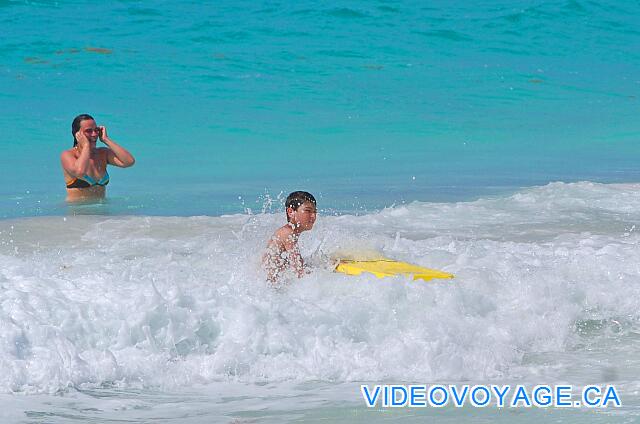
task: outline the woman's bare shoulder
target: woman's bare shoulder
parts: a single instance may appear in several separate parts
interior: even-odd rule
[[[60,155],[61,159],[65,159],[74,158],[75,160],[75,148],[71,148],[69,149],[63,150]]]

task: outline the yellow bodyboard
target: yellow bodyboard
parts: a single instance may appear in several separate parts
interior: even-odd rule
[[[415,280],[421,279],[427,281],[434,279],[449,279],[454,278],[453,274],[447,273],[442,271],[430,269],[404,262],[384,258],[381,259],[361,261],[351,260],[341,260],[337,266],[335,271],[350,275],[359,275],[364,272],[370,273],[379,278],[400,275],[410,275]]]

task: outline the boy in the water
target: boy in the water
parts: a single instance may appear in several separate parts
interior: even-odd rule
[[[267,279],[274,284],[282,271],[291,270],[297,277],[302,277],[304,273],[304,264],[298,246],[298,240],[301,233],[312,229],[316,219],[317,211],[315,198],[310,193],[302,191],[295,191],[288,196],[285,202],[287,224],[278,229],[269,240],[266,251],[263,257],[263,264],[267,272]]]

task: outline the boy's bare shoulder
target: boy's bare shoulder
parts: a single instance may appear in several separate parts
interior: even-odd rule
[[[277,230],[274,234],[274,238],[275,237],[282,239],[287,238],[292,236],[293,232],[293,230],[291,226],[287,224],[288,225],[284,225]]]
[[[293,245],[295,245],[296,238],[293,230],[290,225],[285,225],[280,228],[276,230],[271,239],[270,243],[275,243],[278,245],[288,249]]]

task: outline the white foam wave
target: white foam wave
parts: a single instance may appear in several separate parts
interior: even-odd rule
[[[603,382],[637,374],[640,325],[640,237],[635,230],[640,218],[640,185],[551,184],[507,197],[449,204],[415,203],[361,216],[321,216],[315,230],[302,238],[303,253],[346,251],[354,253],[374,250],[390,257],[456,273],[455,281],[415,282],[405,278],[379,280],[372,276],[349,277],[320,269],[278,291],[265,285],[259,267],[259,256],[269,235],[283,221],[281,214],[181,218],[165,217],[47,217],[0,222],[0,365],[0,392],[53,392],[79,386],[172,387],[231,380],[244,382],[401,380],[408,381],[562,378]]]

